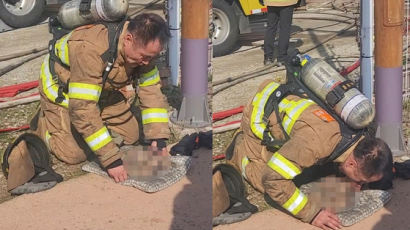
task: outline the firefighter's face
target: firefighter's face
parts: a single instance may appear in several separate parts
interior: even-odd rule
[[[362,185],[380,180],[382,178],[383,174],[377,174],[370,177],[365,176],[362,171],[361,168],[360,162],[357,161],[353,155],[352,153],[340,166],[341,171],[350,179],[353,186],[356,190],[360,190],[360,189]]]
[[[124,49],[125,61],[130,67],[134,67],[148,65],[153,59],[157,57],[162,49],[162,45],[161,45],[159,40],[157,39],[153,41],[149,41],[145,46],[140,42],[136,41],[131,33],[127,33],[124,37],[123,48]]]

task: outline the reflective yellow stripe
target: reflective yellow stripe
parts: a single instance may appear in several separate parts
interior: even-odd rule
[[[246,156],[242,158],[241,166],[242,172],[242,176],[246,179],[247,179],[246,174],[246,167],[249,163],[249,160]]]
[[[150,109],[146,109],[142,110],[142,122],[144,125],[150,123],[168,122],[168,113],[166,109],[162,108],[148,108]]]
[[[285,202],[282,207],[283,207],[288,210],[288,211],[294,215],[297,215],[303,208],[306,204],[308,200],[306,195],[304,195],[297,187],[295,191],[288,201]]]
[[[283,119],[282,124],[283,127],[285,131],[286,131],[289,135],[296,121],[305,109],[307,109],[310,105],[315,104],[312,100],[308,99],[302,99],[296,102],[290,101],[292,102],[287,103],[287,108],[285,105],[284,109],[286,113]]]
[[[292,179],[297,175],[301,173],[300,169],[284,157],[278,152],[277,152],[275,153],[274,153],[270,160],[268,162],[268,166],[279,174],[286,179]]]
[[[64,99],[61,103],[56,103],[55,101],[58,96],[58,83],[53,80],[50,72],[49,65],[49,55],[46,55],[46,56],[42,64],[41,69],[40,77],[43,90],[44,93],[49,100],[64,107],[68,108],[68,99],[67,94],[63,93]]]
[[[156,66],[155,67],[155,68],[150,71],[150,72],[142,74],[142,76],[139,81],[139,86],[143,86],[141,87],[153,85],[159,82],[160,81],[160,77],[159,72]]]
[[[262,91],[256,94],[254,98],[252,103],[253,107],[250,124],[251,125],[251,129],[252,131],[258,138],[263,139],[263,135],[264,131],[266,128],[266,124],[263,120],[264,113],[264,109],[267,101],[269,97],[279,86],[279,84],[274,82],[272,82],[266,86]],[[270,138],[273,139],[270,135],[269,133]]]
[[[50,148],[49,144],[49,140],[51,137],[51,136],[48,131],[48,129],[45,134],[45,140],[48,147]]]
[[[86,143],[88,144],[92,151],[96,151],[104,146],[112,140],[107,128],[105,126],[99,130],[85,139]]]
[[[69,66],[69,62],[68,47],[67,43],[70,36],[71,36],[72,32],[70,32],[70,33],[64,36],[60,39],[56,41],[55,48],[55,53],[57,57],[61,60],[61,62],[68,66]]]
[[[72,98],[86,100],[90,100],[98,102],[101,92],[101,87],[98,85],[83,83],[78,83],[70,82],[69,85],[69,98]]]

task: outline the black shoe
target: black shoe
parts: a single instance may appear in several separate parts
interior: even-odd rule
[[[285,65],[285,58],[278,58],[275,64],[275,66],[280,67]]]
[[[272,57],[265,57],[264,60],[264,65],[266,66],[275,64],[274,63],[274,58]]]
[[[275,66],[279,67],[284,66],[284,62],[278,61],[275,63]]]

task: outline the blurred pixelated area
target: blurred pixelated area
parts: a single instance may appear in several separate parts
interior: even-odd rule
[[[170,156],[165,154],[161,151],[154,147],[148,146],[133,146],[132,148],[128,148],[125,152],[123,158],[124,165],[130,177],[139,180],[145,180],[149,179],[153,177],[163,176],[169,171],[171,167],[171,163]]]
[[[354,186],[344,178],[339,177],[329,176],[301,187],[303,193],[309,194],[310,199],[315,200],[315,203],[321,204],[321,208],[326,208],[330,210],[335,213],[351,209],[355,206],[359,198],[359,192],[355,190]]]

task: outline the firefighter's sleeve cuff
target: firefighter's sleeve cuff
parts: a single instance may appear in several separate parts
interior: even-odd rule
[[[118,147],[116,147],[107,152],[102,155],[99,155],[99,159],[103,167],[105,168],[114,162],[119,159],[121,159],[121,155],[119,151]]]
[[[117,160],[107,166],[106,167],[107,170],[110,169],[123,165],[123,161],[120,159]]]
[[[313,202],[309,199],[307,204],[304,209],[305,209],[305,214],[301,219],[302,221],[307,223],[311,223],[321,210],[321,209],[317,204]]]

